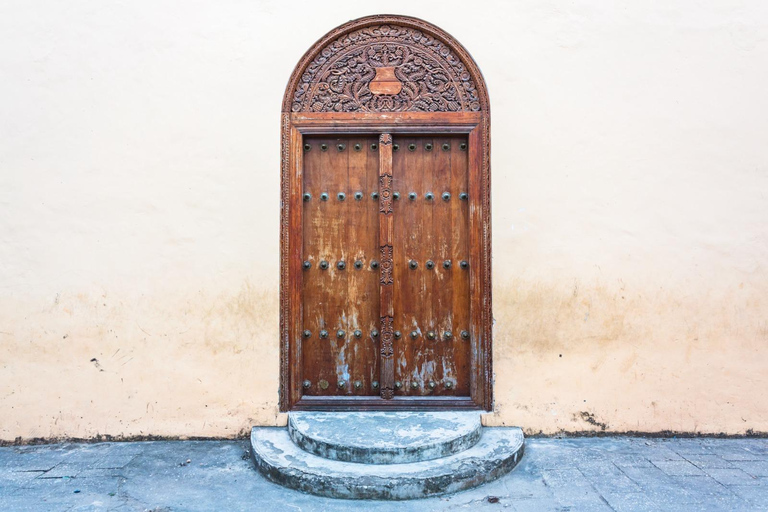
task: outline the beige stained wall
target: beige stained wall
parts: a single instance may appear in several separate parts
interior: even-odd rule
[[[299,56],[323,33],[350,19],[374,13],[367,2],[195,1],[7,1],[0,3],[0,440],[99,436],[237,436],[255,425],[278,425],[278,329],[279,111],[284,86]],[[765,1],[705,2],[502,1],[490,2],[391,0],[384,9],[429,20],[457,37],[475,57],[487,80],[492,102],[495,412],[485,418],[488,424],[521,425],[528,433],[593,430],[740,434],[768,429],[768,5]]]

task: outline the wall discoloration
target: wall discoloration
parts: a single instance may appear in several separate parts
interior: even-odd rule
[[[261,290],[246,281],[239,290],[215,295],[197,291],[172,297],[127,297],[60,292],[51,305],[4,301],[0,307],[0,324],[14,326],[3,337],[0,353],[2,363],[0,409],[11,412],[0,419],[0,439],[7,441],[17,438],[86,438],[104,434],[121,437],[153,435],[224,437],[243,435],[253,424],[279,424],[276,400],[277,383],[277,293]]]
[[[253,425],[286,424],[278,413],[279,113],[286,80],[303,52],[328,29],[371,12],[366,4],[337,0],[305,5],[299,18],[291,2],[204,3],[194,9],[140,2],[56,4],[31,0],[0,5],[0,290],[0,440],[98,436],[236,436]],[[672,0],[663,6],[635,1],[615,10],[598,1],[489,3],[484,9],[466,10],[464,2],[445,0],[438,4],[391,0],[388,10],[433,21],[465,44],[481,68],[492,94],[493,124],[492,181],[495,412],[483,420],[490,425],[521,425],[528,433],[662,431],[739,434],[768,431],[768,375],[768,163],[766,159],[768,56],[768,4],[761,0],[725,3]]]
[[[693,433],[734,434],[768,430],[768,403],[755,396],[755,390],[768,386],[764,353],[767,339],[762,331],[763,311],[753,306],[768,294],[768,281],[763,286],[734,284],[730,290],[714,294],[695,288],[708,283],[688,284],[689,288],[655,289],[645,281],[583,284],[532,284],[522,280],[510,280],[496,286],[495,360],[496,413],[485,418],[488,425],[523,425],[528,433],[660,431],[664,430]]]

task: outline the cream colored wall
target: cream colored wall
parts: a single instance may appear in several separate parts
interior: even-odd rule
[[[236,436],[255,424],[277,424],[278,324],[279,109],[284,86],[299,56],[323,33],[349,19],[375,13],[367,3],[350,1],[62,2],[25,0],[0,3],[0,439],[111,436]],[[598,0],[490,2],[391,0],[385,10],[425,18],[453,34],[470,50],[487,78],[493,109],[493,197],[496,411],[486,423],[522,425],[529,433],[568,430],[725,432],[768,431],[768,160],[768,4],[760,0],[733,2],[602,2]]]

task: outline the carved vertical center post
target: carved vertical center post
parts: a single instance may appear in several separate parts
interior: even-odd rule
[[[394,364],[393,333],[393,233],[392,156],[392,134],[380,134],[379,143],[380,168],[379,185],[380,211],[380,266],[381,270],[380,291],[381,353],[380,367],[381,395],[382,399],[392,399],[394,395]]]

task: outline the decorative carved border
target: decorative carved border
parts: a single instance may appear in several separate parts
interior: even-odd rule
[[[285,91],[282,108],[281,145],[281,256],[280,279],[280,411],[288,411],[298,403],[291,395],[299,382],[292,382],[291,359],[299,352],[291,353],[290,336],[293,316],[300,313],[291,302],[290,240],[292,235],[289,226],[291,199],[291,159],[293,136],[291,114],[295,91],[308,67],[328,45],[347,34],[375,25],[391,25],[418,30],[444,44],[463,64],[476,90],[482,122],[480,126],[482,149],[480,168],[475,170],[479,174],[481,195],[479,205],[482,226],[481,277],[482,299],[480,316],[482,325],[477,327],[482,336],[478,349],[483,355],[477,383],[477,396],[472,395],[477,406],[489,411],[493,408],[492,337],[492,308],[490,166],[491,145],[490,138],[490,104],[486,83],[478,66],[464,47],[448,33],[429,23],[416,18],[393,15],[375,15],[351,21],[340,26],[320,38],[303,56],[292,73]],[[389,112],[385,114],[391,121],[401,116],[406,117],[406,113]],[[389,400],[390,404],[398,408],[397,401]],[[362,407],[377,406],[361,402]],[[296,150],[296,158],[300,160],[300,151]],[[357,114],[349,113],[350,121]],[[456,400],[453,405],[458,407],[460,400]],[[343,121],[338,128],[343,132]]]

